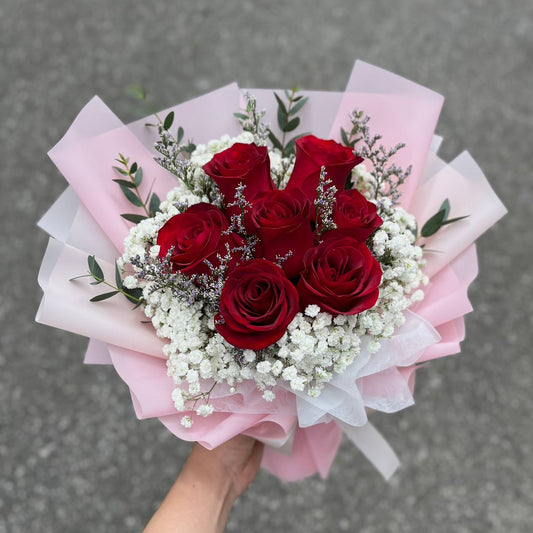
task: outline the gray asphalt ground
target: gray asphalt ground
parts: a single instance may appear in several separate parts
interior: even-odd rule
[[[136,2],[121,0],[0,0],[0,64],[1,266],[2,270],[0,380],[0,532],[139,532],[160,502],[188,454],[189,446],[173,437],[157,420],[136,421],[127,388],[111,368],[82,366],[85,339],[33,323],[40,296],[36,276],[47,239],[34,223],[65,187],[65,182],[46,156],[80,109],[96,93],[126,122],[141,117],[144,111],[122,91],[130,82],[143,82],[154,106],[162,108],[235,80],[242,86],[270,87],[299,85],[311,89],[343,90],[356,56],[440,91],[447,98],[437,132],[446,137],[440,153],[449,160],[466,147],[481,165],[511,213],[479,241],[480,273],[469,294],[477,311],[467,318],[468,336],[461,355],[434,362],[418,374],[416,406],[393,416],[377,415],[374,420],[402,458],[402,467],[388,485],[352,445],[344,441],[328,480],[312,479],[285,485],[263,471],[235,507],[226,531],[485,533],[532,531],[533,486],[532,361],[533,272],[531,268],[533,76],[533,2],[529,1],[401,0],[257,1],[159,0]]]

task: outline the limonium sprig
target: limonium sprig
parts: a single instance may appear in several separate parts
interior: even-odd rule
[[[360,156],[372,163],[372,174],[374,178],[372,185],[372,199],[377,200],[383,197],[389,197],[393,205],[397,204],[401,194],[400,187],[411,173],[411,166],[404,169],[389,161],[392,157],[405,146],[402,142],[391,148],[388,148],[378,142],[383,138],[381,134],[371,135],[368,124],[371,118],[360,110],[355,109],[350,116],[352,127],[349,133],[341,127],[341,137],[345,145],[354,148]]]

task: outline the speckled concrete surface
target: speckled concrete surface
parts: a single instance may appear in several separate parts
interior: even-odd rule
[[[159,503],[187,455],[188,445],[172,437],[157,421],[136,421],[127,389],[111,368],[81,365],[86,340],[32,323],[40,295],[35,279],[47,238],[34,223],[66,185],[45,153],[58,140],[83,104],[96,92],[127,122],[143,113],[123,93],[123,87],[136,80],[144,83],[155,106],[164,107],[237,79],[242,86],[287,86],[297,83],[304,88],[342,90],[356,56],[443,92],[447,99],[437,131],[446,138],[441,153],[449,159],[466,147],[481,165],[511,213],[479,241],[481,272],[470,293],[476,312],[467,319],[468,336],[462,355],[435,362],[418,374],[417,406],[394,416],[376,416],[375,422],[402,457],[402,468],[388,485],[349,443],[344,442],[327,482],[313,479],[286,486],[263,472],[233,510],[227,531],[361,532],[530,532],[533,501],[532,290],[530,223],[532,219],[531,132],[533,121],[533,5],[530,0],[489,1],[383,0],[280,1],[154,1],[4,0],[0,3],[1,165],[1,266],[2,270],[0,380],[0,532],[89,532],[139,531]]]

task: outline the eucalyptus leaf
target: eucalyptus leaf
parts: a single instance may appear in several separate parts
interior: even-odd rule
[[[274,134],[273,134],[270,130],[268,136],[270,141],[272,142],[273,146],[283,152],[283,146],[281,143]]]
[[[96,260],[94,255],[90,256],[87,257],[88,265],[90,274],[95,278],[102,280],[104,279],[104,275],[102,270],[100,266]]]
[[[290,132],[296,129],[300,123],[300,119],[299,117],[295,117],[287,123],[286,124],[282,129],[283,132]]]
[[[174,119],[174,113],[172,110],[166,117],[163,124],[164,129],[169,130],[171,127],[173,123]]]
[[[157,194],[153,193],[150,199],[149,207],[149,211],[153,217],[159,210],[160,206],[160,200]]]
[[[292,107],[289,113],[290,116],[294,115],[300,111],[303,106],[307,103],[308,99],[308,97],[306,97],[301,99],[297,99],[300,101],[295,100],[296,104]]]
[[[177,143],[180,144],[184,136],[184,131],[183,127],[180,126],[177,131]]]
[[[141,167],[139,167],[135,173],[135,177],[134,182],[136,187],[139,187],[142,182],[143,176],[143,171]]]
[[[277,118],[279,127],[282,129],[286,122],[287,122],[288,114],[287,109],[284,103],[279,96],[275,93],[274,94],[278,104]]]
[[[421,232],[421,236],[426,238],[431,236],[437,232],[442,226],[444,221],[445,215],[445,209],[440,210],[427,221],[422,228]]]
[[[142,207],[143,205],[142,201],[132,192],[132,190],[128,188],[121,185],[121,190],[128,200],[128,201],[137,207]]]
[[[465,215],[465,216],[456,217],[452,219],[445,220],[442,224],[443,226],[449,224],[456,222],[457,222],[466,218],[469,218],[469,215]]]
[[[111,167],[116,171],[122,175],[127,176],[128,176],[128,173],[123,169],[119,167],[115,166]]]
[[[97,302],[105,300],[110,298],[119,293],[119,291],[113,291],[101,294],[94,297],[89,300],[91,302]]]
[[[304,134],[299,134],[295,136],[286,144],[285,148],[285,152],[288,156],[289,155],[295,152],[295,142],[299,139],[309,134],[307,133],[302,133]]]
[[[115,262],[115,282],[118,289],[122,289],[123,285],[119,268],[117,262]]]
[[[445,212],[445,214],[444,219],[446,220],[449,214],[450,210],[450,204],[449,199],[445,199],[441,206],[440,205],[439,211],[442,210],[446,211]]]
[[[342,142],[346,147],[350,146],[350,143],[347,132],[342,128],[341,129],[341,136]]]
[[[184,149],[186,152],[190,154],[191,153],[196,149],[196,145],[193,142],[189,141],[189,142],[185,148]]]
[[[144,215],[134,214],[121,214],[120,216],[126,220],[127,220],[136,224],[147,218],[149,218]]]
[[[121,186],[128,188],[133,189],[135,188],[135,184],[130,181],[119,179],[113,179],[112,181],[120,185]]]
[[[140,303],[139,301],[142,297],[143,292],[141,288],[137,288],[131,289],[123,288],[123,292],[127,299],[136,304]]]
[[[245,114],[241,113],[233,113],[233,115],[237,118],[241,120],[248,120],[249,117]]]
[[[136,162],[135,162],[131,165],[130,170],[130,174],[134,175],[137,170],[138,166]]]

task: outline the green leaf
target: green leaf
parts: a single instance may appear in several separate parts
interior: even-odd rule
[[[157,194],[153,193],[150,199],[149,208],[151,215],[155,215],[159,210],[160,206],[160,200]]]
[[[469,215],[464,215],[466,216],[462,216],[451,219],[445,220],[442,224],[443,226],[449,224],[462,220],[466,218],[469,218]]]
[[[442,210],[446,211],[445,212],[444,220],[445,218],[446,220],[448,216],[450,211],[450,204],[449,199],[445,199],[441,206],[440,205],[439,211]]]
[[[116,171],[122,175],[127,176],[128,176],[128,173],[123,169],[116,166],[111,167]]]
[[[135,184],[130,181],[119,179],[113,179],[112,181],[120,185],[121,186],[132,189],[135,188]]]
[[[124,92],[127,96],[140,100],[145,100],[146,98],[146,93],[143,87],[139,84],[129,84],[124,88]]]
[[[136,304],[140,303],[139,301],[142,297],[143,291],[141,288],[137,288],[131,289],[124,288],[123,291],[124,292],[127,299]]]
[[[241,120],[248,120],[249,117],[245,114],[241,113],[233,113],[233,115],[237,118]]]
[[[120,292],[118,291],[112,291],[105,293],[101,294],[94,297],[89,300],[91,302],[97,302],[105,300],[112,297]]]
[[[127,220],[136,224],[147,218],[149,218],[144,215],[132,214],[121,214],[120,216],[126,220]]]
[[[184,136],[184,131],[183,127],[180,126],[177,131],[177,143],[180,144]]]
[[[91,285],[98,285],[102,283],[102,280],[97,280],[92,282],[88,283]]]
[[[96,260],[94,255],[90,256],[88,256],[88,265],[90,274],[95,278],[102,280],[104,279],[104,275],[102,270],[101,268]]]
[[[284,93],[288,101],[291,101],[291,95],[288,89],[286,89],[285,88]]]
[[[281,143],[274,134],[273,134],[270,130],[268,136],[270,141],[272,142],[273,146],[283,152],[283,146]]]
[[[139,167],[136,172],[134,182],[136,187],[139,187],[142,181],[143,177],[143,171],[141,167]]]
[[[189,143],[183,148],[183,152],[184,151],[190,154],[191,153],[196,149],[196,145],[193,143],[189,141]]]
[[[164,129],[169,130],[171,127],[173,123],[174,119],[174,113],[172,110],[166,117],[163,124]]]
[[[288,113],[285,105],[279,96],[275,93],[274,94],[278,104],[278,108],[277,115],[278,125],[282,130],[286,123],[288,118]]]
[[[300,119],[299,117],[295,117],[295,118],[288,122],[282,129],[283,132],[288,132],[292,131],[296,129],[300,123]]]
[[[346,146],[350,146],[350,143],[347,132],[342,128],[341,129],[341,135],[342,143]]]
[[[308,96],[299,100],[298,98],[299,101],[295,100],[296,104],[292,107],[289,113],[291,116],[296,114],[305,105],[308,100]]]
[[[86,275],[80,275],[69,279],[69,281],[75,281],[75,280],[87,277],[92,277],[88,274],[84,274]]]
[[[138,167],[136,162],[135,162],[131,165],[130,170],[130,174],[135,174],[135,171],[136,173]]]
[[[286,144],[285,149],[285,153],[288,155],[292,154],[295,150],[295,142],[306,135],[308,135],[308,133],[304,133],[295,136]]]
[[[143,205],[142,201],[128,188],[121,185],[121,189],[124,194],[130,203],[131,203],[137,207],[142,207]]]
[[[119,268],[118,269],[118,264],[119,263],[115,262],[115,282],[118,289],[122,289],[123,284]]]
[[[444,221],[445,215],[445,209],[440,210],[427,221],[422,228],[421,232],[421,236],[425,238],[431,236],[437,232],[442,226]]]

